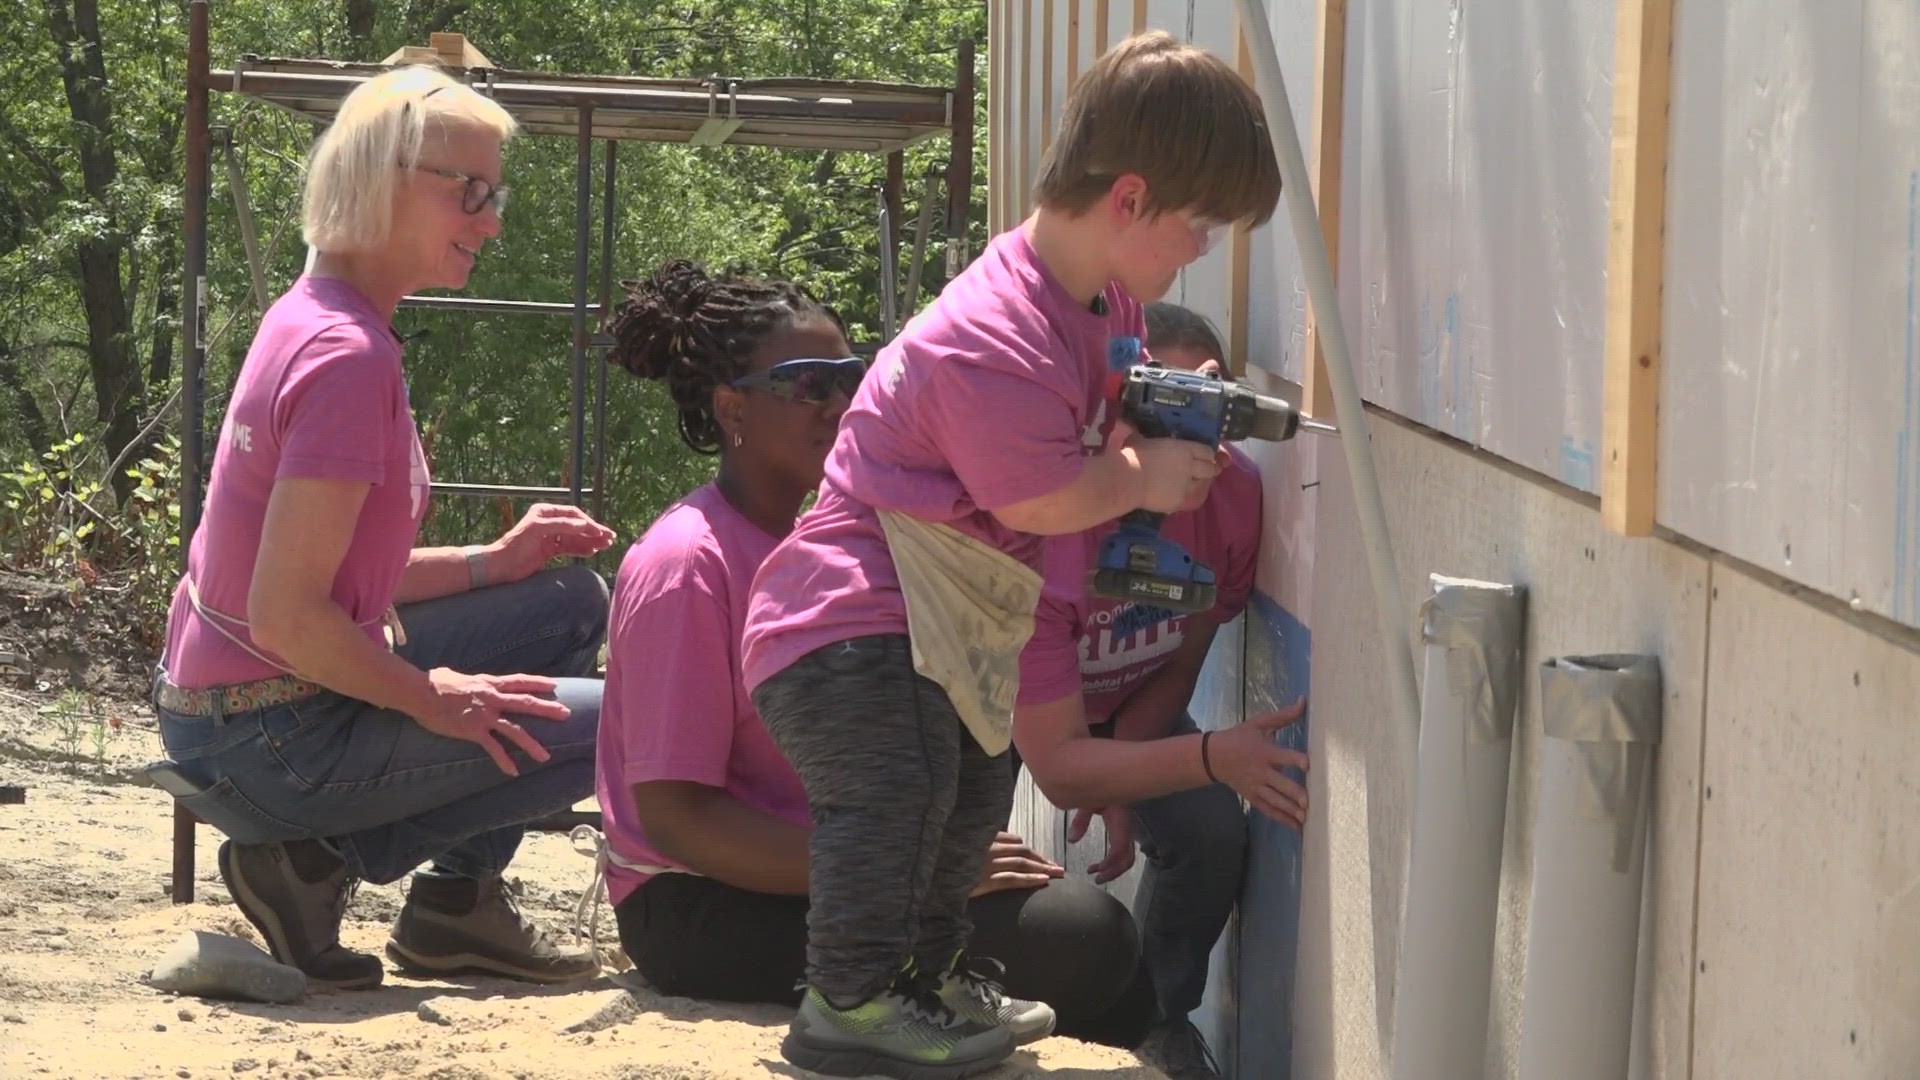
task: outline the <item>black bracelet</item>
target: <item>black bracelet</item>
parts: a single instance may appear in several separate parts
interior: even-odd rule
[[[1209,780],[1213,782],[1219,782],[1218,778],[1214,773],[1210,764],[1209,747],[1208,742],[1213,732],[1207,731],[1202,733],[1202,739],[1200,744],[1203,767]]]

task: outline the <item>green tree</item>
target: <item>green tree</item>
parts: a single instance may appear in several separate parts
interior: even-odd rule
[[[187,4],[182,0],[27,0],[0,10],[0,202],[0,461],[85,433],[95,469],[177,431],[177,413],[161,413],[178,389],[182,117]],[[213,63],[225,67],[246,53],[375,61],[442,28],[462,32],[501,66],[558,72],[759,78],[792,75],[950,85],[957,42],[969,36],[981,43],[975,76],[984,85],[985,4],[980,0],[504,0],[475,5],[463,0],[213,0],[211,16]],[[879,324],[876,192],[885,171],[881,156],[624,143],[618,148],[616,279],[639,278],[669,256],[801,280],[841,310],[860,338],[871,339]],[[569,479],[570,324],[565,318],[457,316],[403,309],[396,324],[408,342],[409,388],[439,479],[561,485]],[[570,139],[522,138],[506,160],[514,196],[501,237],[489,247],[465,294],[560,301],[572,299],[575,146]],[[710,475],[713,462],[684,451],[663,394],[617,370],[607,373],[606,515],[626,539],[636,535],[665,503]],[[258,101],[214,93],[214,123],[231,129],[258,227],[270,291],[284,290],[304,264],[297,219],[301,164],[315,129]],[[216,148],[209,219],[207,425],[214,428],[257,319],[223,159]],[[438,499],[429,537],[441,541],[491,533],[516,508]],[[918,210],[919,178],[946,161],[946,141],[933,140],[908,150],[906,221]],[[929,251],[921,303],[945,282],[940,236]],[[973,213],[972,250],[984,240],[984,193]],[[592,258],[598,293],[598,206]],[[984,94],[975,118],[984,133]]]

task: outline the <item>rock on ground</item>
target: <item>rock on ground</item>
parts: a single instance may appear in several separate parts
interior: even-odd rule
[[[284,1004],[300,1000],[306,992],[306,978],[300,970],[275,962],[272,957],[246,940],[207,931],[191,930],[184,933],[153,968],[147,981],[159,990],[202,997]]]

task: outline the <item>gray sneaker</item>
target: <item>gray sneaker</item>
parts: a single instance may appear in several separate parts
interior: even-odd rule
[[[413,972],[434,975],[475,972],[539,983],[557,983],[592,977],[599,972],[598,958],[586,952],[562,948],[522,914],[499,876],[481,879],[417,873],[411,881],[407,900],[386,943],[386,954],[398,965]]]
[[[1006,994],[999,980],[1005,977],[1005,966],[993,958],[970,956],[962,949],[939,979],[939,992],[942,999],[961,1016],[987,1025],[1007,1027],[1017,1047],[1048,1037],[1056,1029],[1055,1011],[1045,1003],[1014,998]]]
[[[1139,1057],[1161,1071],[1171,1080],[1220,1080],[1220,1073],[1203,1037],[1185,1017],[1175,1021],[1157,1020],[1149,1028],[1145,1038],[1136,1052]]]
[[[913,971],[910,964],[887,989],[860,1004],[844,1009],[833,1006],[816,988],[808,987],[781,1048],[783,1056],[795,1066],[829,1076],[844,1077],[884,1076],[900,1080],[959,1080],[994,1068],[1013,1052],[1013,1038],[1007,1028],[985,1024],[960,1015],[942,999],[936,980]]]
[[[275,960],[303,971],[311,982],[338,989],[365,989],[380,986],[384,971],[378,957],[346,949],[338,940],[339,927],[357,882],[341,859],[316,840],[241,846],[228,839],[218,849],[218,869],[237,907],[262,936]]]

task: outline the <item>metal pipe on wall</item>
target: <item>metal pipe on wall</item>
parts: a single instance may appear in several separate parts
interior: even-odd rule
[[[1650,656],[1555,657],[1541,671],[1541,706],[1545,731],[1534,834],[1531,905],[1518,1068],[1519,1080],[1621,1080],[1629,1071],[1647,827],[1655,757],[1662,732],[1662,680],[1657,658]]]
[[[1520,698],[1527,595],[1524,587],[1433,575],[1430,596],[1422,606],[1425,671],[1406,911],[1395,987],[1391,1067],[1394,1080],[1481,1077],[1484,1065],[1513,729]]]
[[[1313,200],[1311,182],[1264,5],[1258,0],[1238,0],[1240,17],[1255,70],[1255,80],[1282,175],[1285,202],[1310,301],[1313,305],[1332,384],[1344,451],[1353,484],[1388,669],[1387,678],[1397,720],[1401,760],[1416,761],[1420,706],[1410,644],[1403,629],[1406,612],[1387,527],[1384,505],[1371,452],[1364,401],[1353,368],[1325,240]]]

